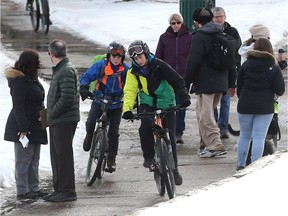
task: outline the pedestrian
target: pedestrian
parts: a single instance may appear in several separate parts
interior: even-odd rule
[[[216,121],[220,130],[220,138],[225,139],[229,138],[228,127],[229,122],[230,104],[230,99],[231,97],[229,91],[221,97],[220,103],[219,114],[217,106],[214,110],[214,113]],[[236,50],[240,50],[239,49],[242,43],[241,40],[240,36],[237,29],[236,28],[231,26],[226,20],[226,15],[225,10],[221,7],[214,7],[213,9],[212,7],[213,18],[213,22],[220,24],[222,26],[223,32],[233,37],[236,41],[237,47],[236,45]],[[241,57],[237,51],[235,54],[236,64],[234,68],[233,68],[229,70],[235,70],[230,73],[237,73],[237,69],[239,69],[241,65]]]
[[[283,70],[286,68],[287,68],[286,53],[286,51],[285,50],[281,48],[281,49],[278,50],[278,61],[277,59],[280,68]]]
[[[56,39],[50,42],[48,53],[52,62],[55,66],[51,67],[53,72],[47,99],[47,122],[49,127],[50,137],[50,153],[53,176],[53,184],[54,192],[43,197],[44,200],[51,202],[74,201],[77,199],[75,188],[74,157],[73,159],[73,139],[78,121],[80,120],[79,103],[79,87],[77,70],[73,66],[67,57],[66,42],[62,40]]]
[[[215,120],[214,114],[214,110],[217,106],[222,95],[228,91],[228,86],[231,96],[234,96],[235,92],[235,88],[236,74],[235,70],[218,69],[209,65],[208,58],[212,45],[213,33],[222,32],[222,27],[217,23],[212,22],[213,14],[208,8],[197,8],[193,13],[193,18],[198,29],[193,33],[191,45],[187,63],[186,72],[184,77],[188,90],[192,82],[191,92],[195,92],[197,97],[196,112],[199,129],[199,134],[201,139],[198,154],[201,158],[206,158],[224,155],[227,153],[226,148],[223,144],[220,138],[220,131]]]
[[[108,99],[116,103],[108,105],[108,116],[110,121],[108,133],[108,151],[107,167],[106,171],[113,172],[116,170],[116,156],[118,151],[119,139],[119,128],[122,112],[122,106],[121,101],[123,97],[123,89],[125,82],[127,71],[130,67],[124,62],[125,56],[125,49],[123,45],[116,41],[114,41],[109,44],[107,51],[106,58],[100,60],[94,63],[80,78],[80,94],[83,101],[88,97],[103,98]],[[95,99],[91,105],[91,106],[86,123],[86,136],[83,143],[83,147],[84,151],[89,151],[91,147],[91,142],[95,128],[96,120],[100,118],[102,114],[101,103]],[[89,90],[89,84],[96,80],[95,88],[92,94]]]
[[[237,95],[239,99],[237,106],[238,118],[240,126],[240,134],[238,142],[238,153],[237,170],[243,169],[245,167],[248,153],[251,141],[253,140],[251,159],[251,163],[257,160],[263,155],[265,139],[268,129],[274,113],[274,98],[275,94],[279,96],[283,95],[285,90],[285,83],[280,69],[275,58],[272,46],[270,42],[267,38],[258,38],[254,45],[254,49],[247,52],[247,59],[241,67],[237,79]]]
[[[14,142],[15,162],[15,176],[17,195],[17,199],[32,199],[38,197],[42,197],[47,194],[39,189],[39,164],[41,144],[47,144],[47,133],[45,128],[42,128],[40,118],[39,111],[44,109],[44,105],[45,91],[38,79],[38,71],[40,67],[40,62],[38,52],[29,49],[22,52],[18,60],[15,62],[14,67],[8,68],[5,71],[5,75],[7,79],[13,106],[8,117],[5,129],[4,140]]]
[[[192,34],[189,30],[184,24],[182,15],[179,13],[174,13],[170,15],[168,20],[169,26],[164,33],[160,36],[155,54],[156,57],[164,61],[170,65],[180,76],[184,77],[187,59],[191,42]],[[186,109],[180,109],[176,114],[176,143],[184,143],[182,136],[185,129],[185,121]],[[176,95],[176,102],[177,104],[181,103],[180,97]]]
[[[132,59],[132,65],[127,73],[126,84],[124,90],[123,119],[133,119],[133,114],[132,112],[136,99],[137,94],[139,90],[139,112],[151,112],[157,109],[164,109],[176,105],[175,94],[180,96],[182,107],[186,107],[190,105],[190,96],[189,96],[183,79],[174,69],[165,62],[157,58],[151,53],[147,44],[140,40],[136,40],[130,44],[128,50],[129,55]],[[143,166],[148,168],[152,165],[154,158],[154,137],[152,127],[153,120],[149,118],[141,119],[141,124],[139,130],[140,139],[144,160]],[[171,112],[166,115],[163,123],[169,130],[169,135],[171,142],[175,166],[174,175],[176,185],[181,185],[183,180],[181,174],[179,173],[175,138],[175,113]]]
[[[253,49],[254,44],[258,38],[265,38],[270,39],[270,31],[265,25],[261,24],[255,24],[249,28],[249,32],[251,33],[251,37],[245,41],[243,43],[239,49],[238,52],[240,54],[241,58],[241,65],[246,61],[247,57],[247,51]]]

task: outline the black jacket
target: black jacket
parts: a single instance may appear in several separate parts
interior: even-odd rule
[[[212,34],[218,32],[222,32],[222,26],[216,23],[210,22],[203,26],[192,35],[192,40],[189,54],[187,64],[186,70],[184,78],[188,89],[190,88],[191,83],[193,83],[194,91],[198,94],[202,93],[206,94],[210,94],[214,93],[221,92],[225,94],[229,88],[236,88],[235,80],[236,82],[236,70],[219,70],[212,67],[208,65],[207,58],[209,54],[211,48],[212,38]]]
[[[237,82],[237,95],[239,98],[237,109],[238,112],[244,114],[269,114],[274,113],[274,94],[281,96],[285,91],[285,85],[282,73],[274,58],[271,54],[267,52],[263,52],[255,50],[247,51],[247,59],[241,67],[239,71]]]
[[[5,71],[5,75],[8,80],[8,85],[10,88],[10,95],[12,96],[12,100],[13,106],[8,117],[5,130],[4,139],[5,141],[19,142],[19,135],[16,134],[19,132],[29,132],[31,133],[26,135],[30,143],[35,144],[47,144],[47,136],[46,129],[42,129],[41,125],[39,111],[44,108],[44,103],[43,103],[45,95],[44,88],[38,80],[33,80],[27,75],[25,75],[20,71],[10,68]]]

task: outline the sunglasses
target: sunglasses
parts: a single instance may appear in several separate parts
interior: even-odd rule
[[[124,50],[120,49],[112,49],[111,51],[111,55],[115,57],[116,56],[118,56],[123,57],[124,55]]]
[[[131,58],[136,57],[134,56],[140,55],[145,51],[143,50],[141,45],[135,45],[137,46],[133,46],[129,48],[128,53]]]
[[[178,25],[182,23],[178,21],[179,22],[171,22],[171,25],[175,25],[178,24]]]

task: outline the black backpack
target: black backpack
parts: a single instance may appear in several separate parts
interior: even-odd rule
[[[218,32],[220,33],[214,33],[212,37],[212,43],[211,47],[210,52],[208,55],[208,64],[212,67],[218,69],[226,70],[235,67],[236,59],[235,60],[236,52],[236,40],[231,36],[223,32]]]

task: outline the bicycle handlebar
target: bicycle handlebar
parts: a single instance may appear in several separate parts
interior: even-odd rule
[[[182,108],[181,107],[180,105],[175,105],[177,106],[166,108],[168,109],[158,109],[152,112],[147,112],[134,114],[134,115],[133,119],[130,120],[137,120],[148,117],[153,117],[157,115],[163,114],[164,115],[171,112],[178,111]]]
[[[97,97],[93,96],[94,97],[88,96],[87,98],[93,101],[96,101],[104,104],[111,105],[121,104],[123,103],[122,99],[119,101],[114,101],[110,98],[107,98],[105,95],[104,98]]]

